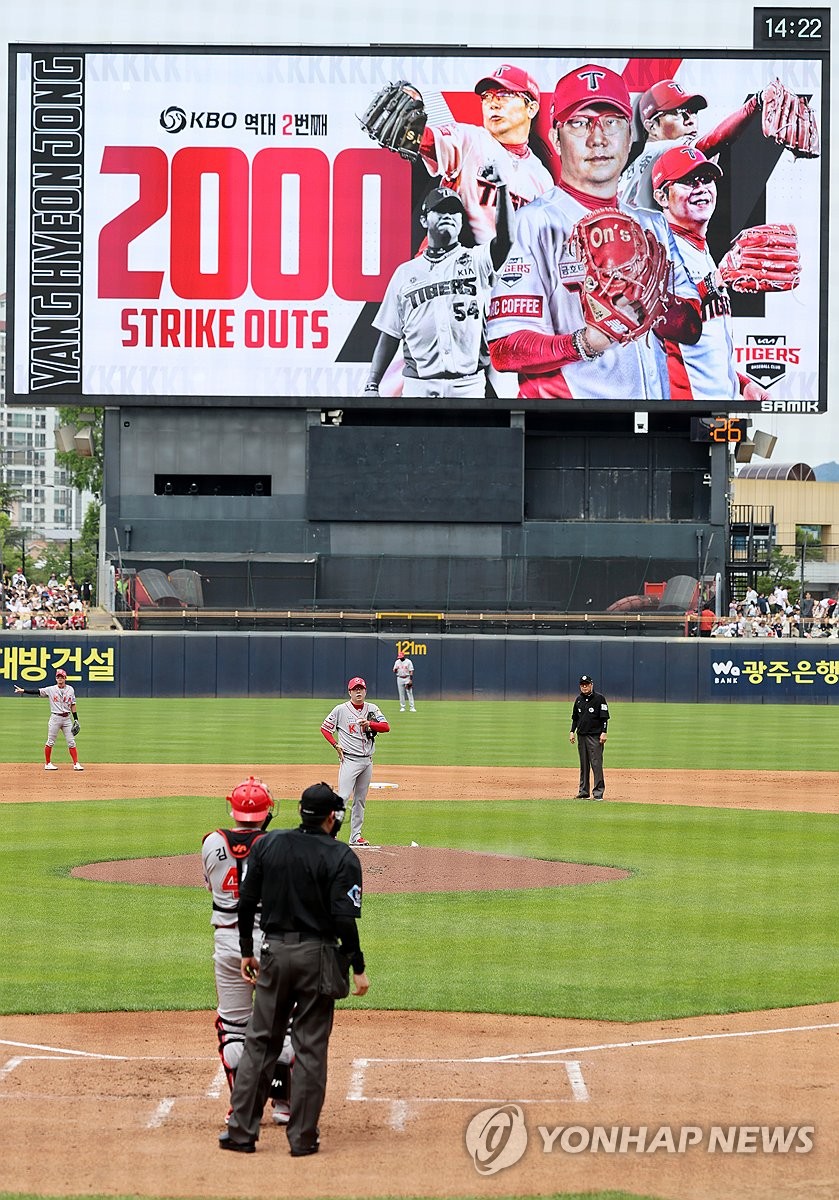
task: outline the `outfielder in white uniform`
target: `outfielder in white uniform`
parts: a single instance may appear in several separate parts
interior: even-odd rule
[[[456,122],[426,127],[420,143],[420,155],[430,175],[440,176],[443,185],[457,192],[463,204],[476,244],[491,241],[496,229],[497,183],[506,184],[514,211],[554,185],[551,173],[527,144],[532,123],[539,109],[540,93],[537,84],[525,70],[509,64],[502,64],[493,74],[478,81],[474,90],[481,96],[483,127]]]
[[[701,317],[703,330],[697,343],[688,345],[665,340],[670,395],[673,400],[705,400],[714,401],[742,399],[751,402],[766,399],[767,393],[757,383],[735,372],[734,343],[729,295],[707,246],[706,231],[716,206],[717,184],[723,171],[696,148],[680,146],[671,148],[658,158],[653,169],[654,199],[662,208],[668,227],[668,256],[674,264],[674,291],[677,296],[689,300]]]
[[[618,198],[623,205],[654,209],[653,170],[658,157],[670,149],[684,146],[699,150],[708,158],[716,155],[741,134],[760,106],[761,96],[754,95],[710,132],[700,137],[697,124],[697,113],[707,107],[707,98],[697,93],[687,93],[674,79],[662,79],[652,86],[639,98],[637,118],[646,134],[646,142],[637,157],[624,169],[618,184]]]
[[[39,695],[48,698],[50,702],[50,714],[47,740],[45,746],[45,770],[57,771],[59,766],[51,761],[52,750],[59,732],[63,732],[73,764],[73,770],[80,771],[84,769],[78,758],[73,725],[78,729],[78,722],[75,693],[73,687],[68,685],[66,671],[60,667],[56,672],[56,684],[38,689],[25,689],[15,685],[15,694]]]
[[[350,845],[356,847],[367,847],[371,844],[361,835],[366,799],[372,776],[372,760],[376,734],[389,732],[390,725],[377,706],[366,701],[366,684],[362,677],[354,677],[348,682],[349,701],[334,707],[321,724],[321,733],[336,750],[340,762],[337,792],[346,802],[352,798]]]
[[[553,96],[551,137],[561,159],[562,182],[517,213],[514,245],[494,286],[488,314],[488,334],[493,365],[499,371],[518,371],[521,397],[605,400],[668,399],[664,354],[657,338],[639,339],[623,345],[612,342],[601,330],[585,322],[579,295],[586,270],[570,250],[569,239],[576,222],[592,209],[617,206],[616,185],[629,150],[632,107],[624,79],[608,68],[590,64],[573,70],[559,80]],[[670,305],[665,322],[673,339],[698,338],[701,329],[691,305]],[[667,227],[657,213],[632,213],[635,218],[664,241]]]
[[[459,243],[465,214],[458,194],[446,188],[433,189],[423,203],[421,221],[428,233],[428,245],[422,254],[396,267],[373,325],[380,331],[364,393],[378,394],[381,380],[399,344],[403,342],[402,396],[410,397],[485,396],[488,353],[486,342],[486,305],[495,270],[503,263],[511,244],[510,235],[511,210],[505,185],[498,185],[498,227],[491,242],[470,249]]]
[[[411,712],[416,712],[413,687],[414,666],[411,659],[406,656],[403,651],[399,653],[392,669],[396,677],[400,708],[400,712],[404,712],[407,703]]]
[[[244,1048],[246,1029],[252,1013],[255,982],[246,982],[241,973],[242,958],[239,939],[238,914],[239,891],[250,851],[257,840],[264,835],[273,816],[274,802],[269,789],[261,780],[252,776],[232,790],[227,800],[235,824],[234,828],[220,828],[204,836],[201,853],[205,885],[212,894],[212,924],[214,928],[214,972],[218,1003],[215,1023],[220,1058],[231,1091]],[[287,1124],[290,1113],[290,1074],[294,1059],[289,1027],[271,1085],[272,1117],[275,1124]],[[258,911],[255,922],[254,954],[259,958],[262,940],[259,934],[259,915]]]

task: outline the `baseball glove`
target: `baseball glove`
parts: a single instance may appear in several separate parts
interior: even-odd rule
[[[406,690],[412,690],[413,684],[411,680],[407,680],[409,681],[406,681],[405,686]]]
[[[582,284],[581,301],[586,323],[597,328],[613,341],[628,343],[646,335],[666,313],[671,269],[663,245],[628,214],[612,208],[594,209],[577,222],[571,233],[570,244],[572,252],[585,266],[585,276]]]
[[[720,262],[719,271],[722,280],[736,292],[749,293],[792,290],[800,283],[800,259],[795,226],[787,224],[767,224],[747,228],[737,235],[728,251]]]
[[[764,90],[762,101],[762,131],[764,136],[791,150],[795,156],[813,158],[819,156],[820,150],[818,127],[815,113],[805,100],[788,89],[779,79],[775,78]]]
[[[396,151],[404,158],[412,162],[418,158],[420,141],[427,122],[427,118],[421,93],[407,81],[402,80],[387,85],[380,90],[359,120],[362,126],[371,138],[385,148]]]
[[[363,719],[368,723],[368,728],[367,732],[369,737],[373,739],[377,736],[377,731],[369,727],[369,721],[374,721],[378,718],[371,712],[368,712],[367,716]]]
[[[71,730],[73,736],[75,737],[80,731],[80,724],[78,720],[74,719],[72,723]]]

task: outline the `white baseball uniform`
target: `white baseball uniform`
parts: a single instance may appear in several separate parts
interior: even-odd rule
[[[255,983],[247,982],[241,975],[241,952],[239,940],[238,909],[240,885],[250,850],[265,831],[257,826],[237,827],[230,829],[217,829],[203,837],[201,854],[205,886],[212,894],[212,910],[211,923],[214,927],[214,972],[218,1003],[215,1024],[219,1042],[219,1053],[230,1088],[244,1050],[246,1028],[252,1014]],[[278,1061],[279,1065],[287,1067],[293,1063],[294,1057],[288,1030]],[[262,943],[260,924],[261,907],[258,907],[254,922],[254,956],[259,960]]]
[[[702,334],[695,346],[665,340],[670,397],[674,400],[704,400],[715,401],[736,399],[740,393],[739,379],[734,366],[734,346],[729,295],[725,285],[716,287],[713,282],[716,266],[704,240],[694,242],[668,225],[668,257],[674,264],[674,291],[677,296],[690,300],[700,312],[702,319]]]
[[[681,146],[693,146],[699,134],[691,134],[674,139],[648,141],[638,156],[625,168],[618,181],[618,199],[623,207],[637,207],[654,210],[656,206],[653,194],[652,179],[652,169],[659,156],[668,150]]]
[[[518,331],[531,331],[549,335],[570,334],[586,325],[579,296],[585,273],[583,265],[570,251],[569,238],[575,223],[591,210],[560,187],[555,187],[523,208],[517,216],[514,243],[494,285],[488,312],[488,336],[490,341]],[[519,374],[519,397],[607,400],[636,400],[669,398],[663,352],[654,336],[621,345],[615,342],[595,361],[572,361],[550,373]],[[635,219],[665,242],[666,224],[661,214],[629,209]]]
[[[413,682],[414,666],[411,659],[407,657],[401,658],[397,657],[392,669],[396,676],[400,708],[400,711],[405,711],[406,701],[411,711],[415,711],[415,705],[413,687],[408,688],[407,684]]]
[[[509,148],[495,138],[482,126],[459,123],[451,123],[439,126],[429,126],[425,132],[433,136],[433,151],[424,144],[422,148],[422,158],[430,175],[441,175],[443,184],[457,192],[464,206],[476,243],[490,242],[495,234],[496,182],[488,182],[487,177],[506,184],[513,208],[518,209],[553,186],[553,180],[548,170],[528,146]]]
[[[74,689],[69,684],[65,684],[63,688],[53,685],[45,687],[39,689],[39,695],[48,698],[50,702],[50,715],[46,745],[54,746],[59,730],[64,733],[68,748],[75,747],[76,743],[71,730],[73,719],[72,711],[76,700]]]
[[[458,243],[450,251],[437,255],[426,249],[422,255],[399,265],[393,273],[373,326],[384,333],[403,341],[403,396],[486,396],[485,369],[488,363],[485,310],[494,273],[489,244],[467,249]]]
[[[344,754],[340,765],[336,791],[346,801],[352,800],[350,831],[350,842],[361,834],[367,795],[372,777],[372,762],[375,746],[375,738],[360,727],[363,720],[386,723],[386,719],[376,705],[364,701],[359,709],[349,700],[332,709],[322,723],[321,729],[333,735]]]

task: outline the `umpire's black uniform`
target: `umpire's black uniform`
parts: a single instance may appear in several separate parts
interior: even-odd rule
[[[292,1042],[295,1054],[290,1097],[291,1114],[286,1133],[292,1155],[315,1154],[319,1144],[318,1122],[325,1096],[328,1043],[333,1023],[334,999],[321,993],[322,950],[339,939],[356,975],[364,972],[364,960],[359,943],[356,922],[361,910],[362,872],[356,854],[322,827],[326,817],[345,802],[324,783],[307,789],[300,804],[303,823],[295,830],[271,832],[257,841],[249,857],[239,900],[240,948],[244,959],[253,956],[253,924],[256,907],[261,900],[262,949],[252,1017],[247,1029],[244,1053],[236,1074],[227,1134],[220,1137],[222,1148],[251,1150],[259,1135],[260,1119],[293,1007]]]
[[[604,696],[594,691],[592,678],[584,674],[580,679],[580,693],[573,703],[570,734],[576,736],[580,765],[580,780],[577,798],[588,798],[590,773],[593,777],[593,788],[591,795],[596,799],[602,799],[606,790],[603,771],[603,746],[600,740],[601,734],[606,734],[609,717],[608,705]]]

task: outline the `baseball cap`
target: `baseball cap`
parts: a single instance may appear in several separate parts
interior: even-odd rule
[[[305,817],[325,817],[335,811],[343,811],[346,806],[345,799],[338,794],[324,781],[310,786],[304,790],[301,796],[300,807],[301,814]]]
[[[486,90],[498,86],[512,92],[525,93],[538,102],[540,98],[540,92],[537,84],[527,71],[519,67],[504,63],[499,66],[493,74],[483,77],[476,84],[474,90],[479,96]]]
[[[450,211],[465,212],[462,201],[456,192],[449,188],[440,187],[431,190],[426,196],[422,205],[422,213],[426,214],[430,211],[439,209],[445,205]]]
[[[570,72],[558,80],[554,91],[551,109],[551,122],[563,122],[571,117],[576,110],[589,104],[600,104],[614,107],[631,121],[633,115],[629,93],[623,78],[611,69],[593,64],[587,64]]]
[[[364,679],[360,677],[353,677],[348,681],[347,690],[349,691],[358,686],[362,687],[366,689],[366,683]]]
[[[652,169],[652,182],[653,190],[657,189],[665,182],[680,181],[700,168],[706,169],[717,179],[722,178],[723,172],[717,165],[709,160],[701,151],[689,146],[678,146],[665,151],[655,162]]]
[[[592,683],[593,682],[592,678],[588,675],[580,675],[579,683],[580,685]]]
[[[657,114],[690,105],[696,111],[706,108],[708,103],[704,96],[694,93],[688,93],[673,79],[665,79],[657,82],[641,96],[639,103],[639,111],[642,122],[648,120]]]
[[[55,671],[56,677],[61,676],[66,678],[68,672],[62,668],[60,668]]]

